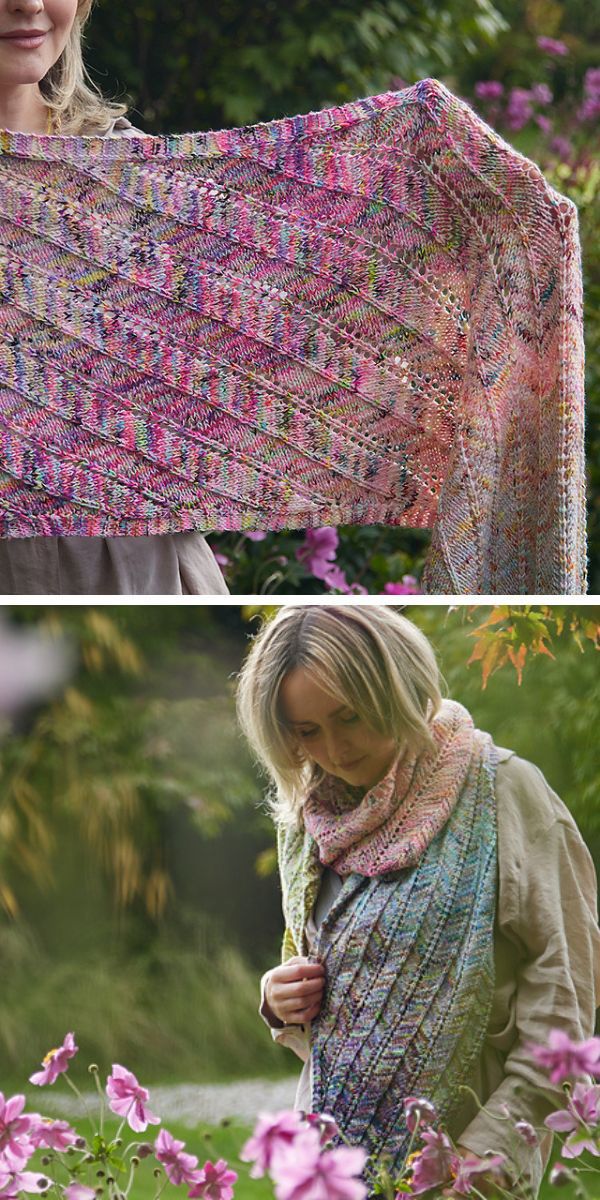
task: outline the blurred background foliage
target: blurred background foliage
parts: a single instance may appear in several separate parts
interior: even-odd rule
[[[586,340],[587,448],[589,483],[590,593],[600,592],[600,224],[599,199],[600,31],[596,5],[579,0],[413,0],[333,0],[325,6],[317,0],[224,1],[218,5],[197,4],[197,0],[141,0],[124,7],[99,0],[86,33],[86,61],[93,79],[104,92],[127,102],[131,121],[147,132],[185,131],[253,123],[315,110],[390,89],[399,89],[429,75],[438,78],[464,99],[508,141],[539,164],[551,184],[578,203],[584,266]],[[430,536],[424,531],[343,527],[332,562],[339,569],[328,574],[321,559],[307,553],[299,533],[270,534],[260,542],[228,533],[210,538],[232,591],[237,594],[411,591],[416,590]],[[502,90],[496,97],[489,93],[489,83]]]
[[[16,606],[6,610],[14,636],[34,629],[68,641],[74,659],[68,680],[52,697],[22,706],[0,737],[0,1078],[18,1080],[26,1050],[33,1068],[44,1052],[73,1027],[88,1061],[123,1061],[147,1081],[211,1081],[296,1072],[296,1058],[274,1046],[257,1013],[259,974],[279,959],[281,916],[272,827],[262,804],[265,786],[236,727],[234,708],[235,677],[252,633],[271,610],[233,606],[122,606],[112,608]],[[535,762],[572,811],[600,867],[600,763],[597,752],[597,716],[600,706],[600,608],[589,606],[466,608],[415,604],[404,610],[432,639],[451,695],[464,703],[497,741]],[[5,680],[2,693],[5,712],[11,709]]]

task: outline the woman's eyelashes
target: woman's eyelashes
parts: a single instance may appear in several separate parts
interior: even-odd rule
[[[314,737],[319,731],[319,727],[310,727],[312,728],[298,730],[297,733],[300,738],[304,740],[311,737]],[[352,713],[352,714],[345,716],[339,718],[341,724],[346,725],[354,724],[360,720],[358,714]]]

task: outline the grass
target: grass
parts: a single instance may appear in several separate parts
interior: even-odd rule
[[[249,1165],[241,1163],[238,1158],[238,1153],[251,1132],[251,1127],[239,1121],[223,1122],[217,1125],[200,1124],[194,1131],[170,1121],[166,1124],[170,1132],[186,1144],[186,1151],[197,1155],[200,1166],[208,1159],[212,1161],[223,1157],[238,1174],[238,1180],[234,1190],[235,1200],[273,1200],[273,1188],[268,1179],[249,1179]],[[164,1175],[158,1180],[153,1173],[157,1163],[150,1157],[141,1162],[136,1171],[130,1195],[133,1200],[154,1200],[160,1190],[160,1200],[181,1200],[185,1191],[168,1183],[163,1187]],[[542,1185],[538,1200],[556,1200],[557,1195],[567,1200],[576,1200],[577,1194],[573,1187],[557,1189],[550,1186],[546,1179]],[[116,1137],[118,1121],[105,1119],[105,1135],[108,1139]],[[90,1169],[87,1177],[83,1177],[81,1181],[92,1187],[100,1186],[103,1181]],[[72,1123],[83,1136],[90,1135],[90,1126],[83,1118]],[[590,1197],[600,1200],[600,1175],[597,1189],[588,1184]],[[126,1186],[129,1175],[128,1171],[121,1176],[116,1175],[117,1183]],[[148,1128],[149,1140],[153,1141],[156,1134],[156,1128]],[[145,1136],[129,1134],[132,1138]],[[555,1157],[551,1157],[550,1164],[555,1161]],[[102,1196],[108,1196],[105,1188]]]

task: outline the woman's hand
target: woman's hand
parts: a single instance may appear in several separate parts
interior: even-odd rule
[[[322,964],[301,956],[296,956],[291,958],[284,964],[275,968],[269,973],[265,986],[265,998],[270,1009],[275,1016],[286,1025],[304,1024],[312,1020],[320,1010],[325,982],[325,971]]]

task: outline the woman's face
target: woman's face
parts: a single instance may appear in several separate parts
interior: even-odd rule
[[[36,83],[43,78],[60,56],[66,45],[78,8],[78,0],[0,0],[0,85],[4,87],[26,83]],[[42,30],[45,35],[40,45],[32,48],[21,47],[5,35],[20,29]]]
[[[348,705],[342,703],[322,688],[304,667],[296,667],[285,676],[280,689],[280,699],[283,715],[293,732],[303,753],[327,772],[336,776],[353,786],[362,786],[366,790],[383,778],[397,753],[398,747],[393,739],[374,730]]]

